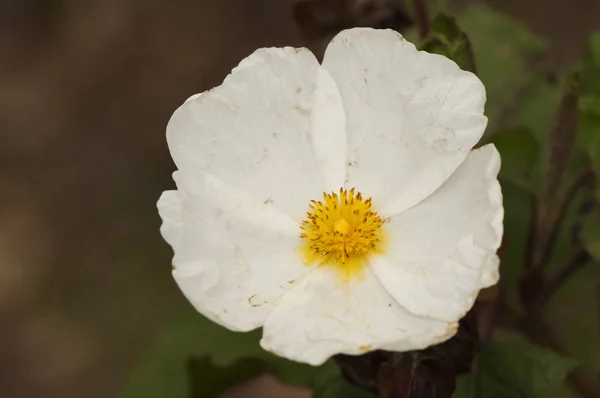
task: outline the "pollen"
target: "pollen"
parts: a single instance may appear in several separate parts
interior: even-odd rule
[[[301,223],[302,252],[305,264],[311,265],[336,267],[346,278],[358,275],[368,260],[369,256],[382,253],[383,249],[383,220],[372,208],[371,198],[365,200],[360,193],[353,188],[349,190],[340,189],[339,193],[324,193],[322,201],[311,201],[309,205],[310,209],[305,220]]]

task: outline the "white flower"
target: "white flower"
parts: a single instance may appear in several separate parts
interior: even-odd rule
[[[464,71],[448,58],[419,51],[394,31],[357,28],[343,31],[329,45],[321,65],[307,48],[261,48],[240,63],[219,87],[188,99],[174,114],[167,128],[168,145],[178,169],[174,174],[177,190],[164,192],[158,203],[164,239],[174,248],[173,275],[182,291],[199,312],[231,330],[246,331],[263,326],[262,347],[290,359],[317,365],[336,353],[357,354],[376,349],[399,351],[418,349],[444,341],[455,333],[458,321],[471,307],[480,289],[494,284],[498,278],[497,250],[502,236],[502,197],[497,177],[501,159],[492,145],[473,150],[486,127],[484,87],[475,75]]]

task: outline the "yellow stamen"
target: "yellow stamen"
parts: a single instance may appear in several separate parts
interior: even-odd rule
[[[340,188],[339,193],[323,194],[323,201],[311,201],[309,205],[310,210],[299,228],[303,231],[299,236],[303,239],[302,252],[306,264],[322,266],[335,266],[346,279],[359,275],[370,255],[381,253],[383,249],[383,219],[372,209],[371,198],[363,200],[361,193],[357,192],[353,188],[349,191]]]

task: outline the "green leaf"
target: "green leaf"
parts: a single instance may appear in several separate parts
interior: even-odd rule
[[[581,233],[581,239],[584,246],[587,251],[591,256],[597,260],[600,260],[600,212],[595,212],[590,215],[583,221]]]
[[[187,373],[188,359],[192,356],[209,358],[211,366],[227,369],[231,366],[236,366],[237,361],[248,358],[262,361],[267,371],[285,383],[297,385],[310,385],[323,368],[296,363],[267,353],[258,344],[262,332],[258,330],[248,333],[237,333],[228,330],[203,317],[187,305],[186,310],[166,329],[159,335],[147,353],[135,367],[119,394],[119,398],[189,398],[191,392]]]
[[[439,14],[433,22],[431,35],[423,44],[422,49],[431,53],[443,55],[455,61],[461,69],[475,72],[476,68],[470,42],[467,36],[458,26],[454,18],[445,14]]]
[[[547,77],[542,74],[532,74],[518,103],[505,121],[506,125],[526,127],[538,143],[538,154],[536,163],[533,165],[530,179],[531,183],[530,190],[537,191],[543,186],[544,178],[546,173],[545,166],[548,162],[549,156],[548,133],[552,128],[552,124],[555,116],[555,112],[560,101],[562,91],[560,83],[549,81]],[[574,157],[579,156],[575,153]]]
[[[501,123],[506,126],[505,120],[500,120],[505,108],[514,106],[516,100],[520,99],[520,90],[529,83],[532,74],[527,70],[531,62],[542,54],[546,47],[546,43],[530,32],[525,25],[514,19],[497,12],[485,5],[480,3],[469,6],[464,13],[457,15],[457,23],[469,37],[475,57],[478,75],[486,87],[487,94],[486,113],[489,119],[488,129],[493,130]]]
[[[453,392],[452,398],[477,398],[477,389],[476,380],[473,374],[467,374],[458,376],[454,393]]]
[[[552,200],[556,197],[561,197],[561,192],[553,192],[550,196],[542,189],[548,172],[547,166],[552,155],[556,160],[558,151],[552,150],[548,142],[549,134],[553,127],[553,123],[556,119],[555,111],[559,108],[561,97],[568,88],[570,82],[555,82],[540,74],[536,74],[532,76],[526,92],[508,121],[510,125],[527,127],[538,143],[538,157],[532,168],[529,184],[529,191],[534,191],[540,193],[539,197],[545,206],[548,202],[548,199]],[[548,267],[554,267],[574,249],[571,231],[574,225],[573,213],[569,210],[556,241]],[[559,167],[565,168],[563,177],[562,188],[569,186],[572,182],[583,170],[586,166],[586,155],[577,145],[571,153],[570,160]],[[550,220],[547,216],[542,216],[542,205],[537,209],[543,220]],[[507,231],[507,241],[515,241]],[[522,223],[521,228],[526,224]]]
[[[469,398],[479,396],[489,398],[543,398],[556,397],[558,392],[564,388],[565,380],[568,374],[576,365],[575,361],[561,356],[551,351],[532,344],[519,337],[511,337],[503,340],[490,342],[479,355],[478,371],[460,379],[453,398]]]
[[[479,358],[479,366],[495,381],[526,397],[536,398],[549,397],[561,388],[568,374],[577,365],[573,360],[559,355],[554,352],[530,343],[520,338],[516,337],[495,342],[486,347]]]
[[[447,42],[451,42],[455,40],[460,38],[464,32],[459,28],[456,22],[455,18],[441,12],[435,19],[432,25],[432,31],[439,35],[441,37]]]
[[[313,398],[374,398],[374,395],[351,384],[343,378],[337,366],[330,362],[323,370],[319,377],[315,379],[315,383],[313,385]]]
[[[581,73],[581,94],[579,106],[580,141],[580,146],[587,152],[597,173],[600,173],[600,32],[597,32],[589,38],[586,54],[583,61]]]
[[[529,180],[531,176],[532,169],[537,159],[539,150],[538,143],[527,128],[518,128],[497,132],[492,140],[501,155],[502,162],[502,166],[499,174],[500,178],[520,186],[526,189],[530,188]]]
[[[188,362],[188,376],[190,380],[190,393],[189,398],[210,398],[217,397],[230,388],[258,376],[267,371],[267,367],[265,363],[259,359],[247,358],[237,361],[230,365],[221,367],[214,365],[208,357],[202,358],[191,358]]]
[[[181,398],[189,398],[190,393],[187,372],[187,361],[190,356],[209,356],[213,364],[217,366],[227,366],[233,363],[238,358],[255,356],[262,353],[257,341],[260,337],[260,331],[248,333],[235,333],[225,329],[203,317],[190,307],[186,305],[186,311],[176,318],[173,323],[160,334],[154,342],[147,353],[135,367],[125,384],[119,397],[124,398],[160,398],[164,397]]]
[[[272,375],[284,383],[299,386],[309,386],[313,385],[317,377],[319,377],[324,371],[330,367],[338,368],[332,361],[317,367],[291,361],[283,358],[278,357],[263,351],[261,356],[267,367],[268,373]]]

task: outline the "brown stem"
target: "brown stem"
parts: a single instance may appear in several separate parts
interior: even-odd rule
[[[570,255],[553,276],[551,276],[535,296],[533,307],[535,307],[535,311],[541,311],[559,288],[578,271],[586,265],[590,259],[589,255],[584,249],[580,249]]]
[[[528,234],[526,243],[525,254],[525,270],[531,270],[534,266],[534,253],[535,245],[537,237],[538,213],[538,203],[537,198],[535,194],[530,194],[530,218],[528,228]]]
[[[531,219],[525,257],[525,266],[528,271],[522,283],[521,297],[526,311],[522,324],[526,335],[538,344],[545,346],[567,356],[571,356],[564,344],[553,332],[543,317],[543,309],[554,293],[571,277],[589,261],[589,255],[581,248],[566,259],[555,274],[546,280],[540,270],[548,264],[560,230],[570,207],[580,190],[593,178],[593,174],[589,169],[580,174],[568,188],[558,206],[540,207],[539,203],[534,196],[531,203]],[[600,387],[596,381],[587,376],[582,367],[578,367],[568,377],[569,384],[583,397],[600,397]],[[540,221],[546,219],[550,220],[548,228],[543,228]],[[534,290],[535,285],[540,287]]]
[[[546,172],[544,180],[544,187],[542,191],[546,199],[553,198],[556,192],[559,192],[566,171],[571,160],[571,156],[576,140],[578,128],[578,112],[579,86],[576,78],[569,78],[559,103],[556,109],[552,126],[548,134],[548,156],[546,164]]]
[[[431,28],[428,9],[426,2],[426,0],[413,0],[413,8],[418,28],[420,38],[425,39],[429,34]]]
[[[596,298],[596,304],[597,312],[596,317],[597,315],[597,322],[600,322],[600,286],[597,286],[595,290],[596,295],[595,300]],[[598,372],[596,378],[598,382],[599,384],[600,382],[600,372]],[[600,340],[600,333],[597,333],[597,338],[599,338]]]
[[[570,206],[580,189],[586,185],[593,178],[594,174],[590,169],[586,169],[585,171],[578,175],[565,194],[563,199],[554,217],[550,213],[549,218],[553,221],[550,226],[547,238],[540,242],[543,251],[539,261],[536,265],[538,267],[542,267],[548,264],[559,232],[561,228]]]
[[[498,299],[496,299],[486,302],[480,302],[476,304],[479,308],[478,315],[479,313],[479,332],[481,337],[481,341],[486,342],[490,340],[493,334],[494,328],[496,324],[499,307]]]

